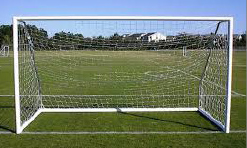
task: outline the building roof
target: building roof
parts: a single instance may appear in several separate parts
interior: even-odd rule
[[[121,36],[129,36],[131,34],[124,34]]]
[[[148,33],[143,36],[143,37],[147,37],[156,33],[158,32],[151,32],[153,33]]]
[[[142,35],[146,33],[134,33],[136,34],[132,34],[127,37],[133,37],[134,38],[144,36]]]

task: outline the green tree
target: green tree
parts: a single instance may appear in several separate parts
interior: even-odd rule
[[[239,40],[240,39],[235,39],[234,41],[234,45],[235,47],[242,46],[246,46],[246,32],[243,34],[241,34],[241,39]]]
[[[112,40],[121,40],[122,38],[118,33],[114,33],[112,36],[111,35],[109,39]]]
[[[9,45],[12,44],[12,39],[13,41],[12,36],[12,25],[1,25],[0,28],[0,46],[4,44],[5,44]]]

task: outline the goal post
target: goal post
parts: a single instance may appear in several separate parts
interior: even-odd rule
[[[175,111],[197,111],[221,128],[224,132],[229,133],[230,129],[231,90],[233,31],[233,17],[188,17],[138,16],[38,16],[36,17],[13,17],[13,39],[14,61],[15,100],[16,116],[16,133],[21,133],[41,112],[152,112]]]
[[[186,46],[184,46],[183,49],[183,56],[186,56],[187,54]]]

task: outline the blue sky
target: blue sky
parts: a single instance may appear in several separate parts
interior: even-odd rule
[[[44,16],[77,15],[130,15],[137,16],[135,15],[144,16],[234,16],[234,29],[235,33],[243,33],[246,29],[246,0],[1,0],[0,11],[0,24],[10,24],[13,16]]]

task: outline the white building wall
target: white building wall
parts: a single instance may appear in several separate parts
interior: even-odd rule
[[[166,42],[166,36],[160,33],[157,33],[153,34],[148,37],[148,41],[151,42],[152,41],[159,42],[161,40],[165,40]]]

